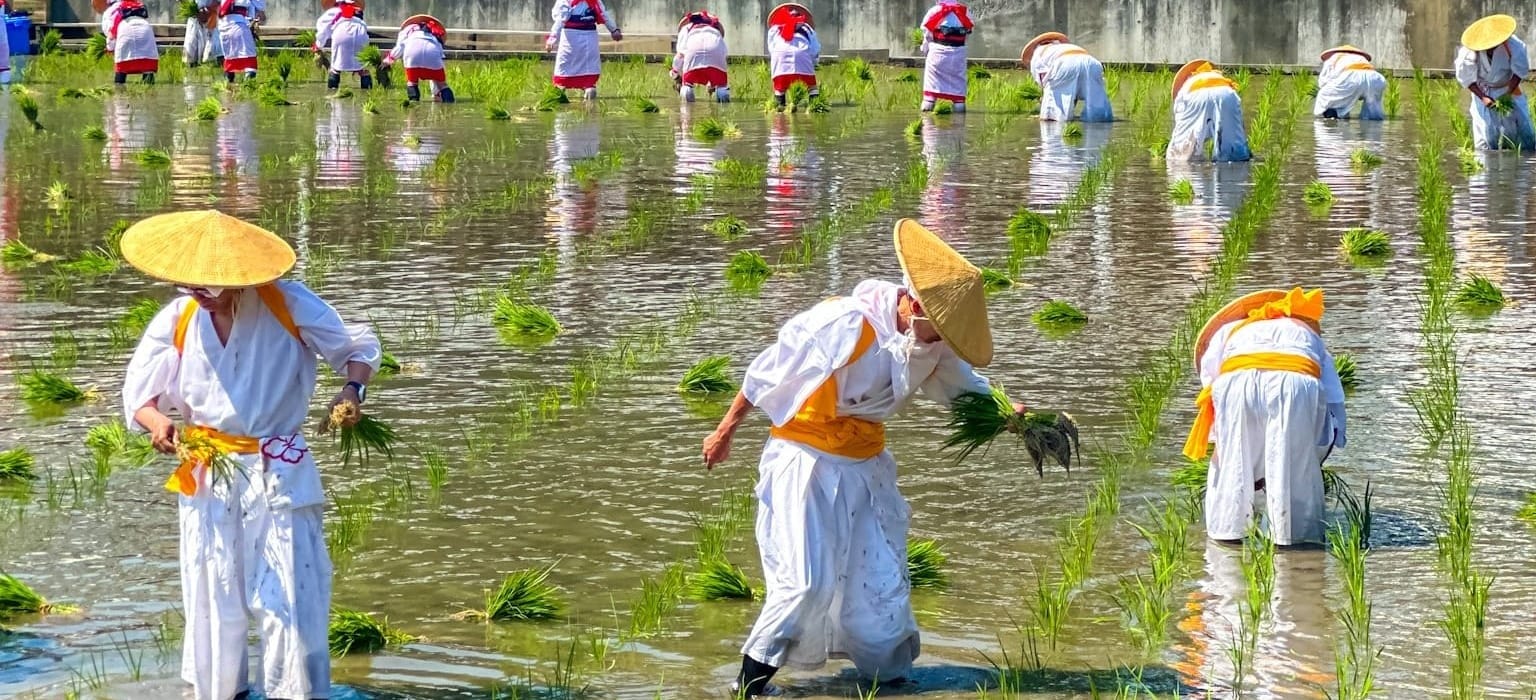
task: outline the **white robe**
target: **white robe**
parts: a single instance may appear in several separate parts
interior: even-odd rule
[[[317,30],[316,43],[323,48],[329,44],[331,72],[355,73],[365,71],[366,67],[360,59],[360,53],[370,42],[366,23],[359,15],[349,18],[341,17],[339,13]]]
[[[380,345],[367,325],[345,325],[334,309],[297,282],[278,282],[305,343],[302,347],[250,289],[224,292],[242,295],[227,345],[220,343],[209,315],[199,309],[186,334],[183,353],[179,356],[172,339],[188,297],[176,298],[152,320],[129,364],[122,393],[127,424],[141,430],[133,417],[138,408],[157,397],[162,411],[174,410],[185,422],[262,439],[262,455],[231,455],[245,471],[211,483],[206,471],[200,473],[197,494],[179,498],[181,578],[186,629],[183,643],[182,678],[193,686],[197,700],[227,700],[251,686],[272,698],[325,698],[330,692],[328,640],[331,570],[322,530],[324,495],[315,463],[301,435],[316,381],[317,351],[338,372],[354,360],[378,369]],[[254,617],[260,630],[260,673],[254,683],[248,679],[248,627]]]
[[[926,28],[932,18],[941,10],[941,5],[936,5],[927,11],[920,26],[923,36],[920,50],[925,55],[923,96],[929,99],[942,99],[964,104],[967,93],[968,79],[967,49],[965,45],[955,46],[938,43]],[[953,11],[946,11],[946,17],[939,22],[939,26],[958,28],[963,26]]]
[[[771,76],[776,77],[791,75],[814,76],[821,49],[820,43],[815,30],[808,27],[805,31],[797,31],[791,40],[785,42],[777,27],[770,27],[766,39],[766,46],[768,51]]]
[[[756,530],[766,584],[763,608],[742,652],[774,667],[817,668],[829,658],[848,658],[868,677],[891,679],[906,675],[920,651],[920,637],[911,607],[906,562],[906,540],[910,509],[897,488],[897,465],[888,451],[864,461],[831,455],[794,442],[770,437],[761,459]],[[943,343],[913,347],[895,325],[899,286],[885,282],[865,281],[848,297],[819,305],[791,319],[780,332],[776,343],[761,353],[746,372],[742,393],[777,425],[786,424],[819,386],[836,372],[838,414],[882,422],[900,411],[918,389],[946,405],[964,391],[987,391],[987,382]],[[866,318],[873,325],[878,340],[861,359],[839,369],[851,357]]]
[[[115,39],[108,41],[108,48],[114,53],[114,63],[145,59],[158,59],[159,55],[153,27],[147,18],[134,16],[123,20],[117,24]]]
[[[393,61],[401,61],[406,69],[417,68],[435,70],[444,68],[444,50],[441,44],[433,34],[418,24],[413,24],[402,29],[398,34],[396,44],[389,54]]]
[[[225,57],[236,59],[257,57],[256,41],[250,26],[250,20],[259,12],[264,11],[265,5],[264,0],[238,0],[234,5],[246,7],[251,17],[235,14],[230,14],[219,19],[217,27],[220,46]]]
[[[1386,78],[1371,67],[1368,59],[1358,54],[1342,52],[1335,54],[1322,64],[1318,79],[1318,92],[1314,101],[1314,117],[1321,117],[1329,110],[1336,111],[1338,118],[1347,118],[1357,102],[1362,102],[1360,118],[1366,120],[1381,120],[1385,118],[1382,101],[1387,85]]]
[[[1344,393],[1331,357],[1320,336],[1299,320],[1275,319],[1250,323],[1234,333],[1241,321],[1227,324],[1214,334],[1200,362],[1202,386],[1211,387],[1216,417],[1204,513],[1210,538],[1228,540],[1242,538],[1253,515],[1254,482],[1265,479],[1266,513],[1271,537],[1280,545],[1323,541],[1325,534],[1325,502],[1320,464],[1328,449],[1317,445],[1325,434],[1332,436],[1327,404],[1344,402]],[[1221,374],[1220,367],[1231,356],[1269,352],[1304,356],[1319,364],[1321,379],[1290,371],[1249,369]]]
[[[553,24],[549,36],[551,41],[558,41],[554,70],[555,79],[591,77],[594,84],[601,71],[598,31],[566,28],[564,24],[575,16],[584,16],[591,13],[590,6],[601,9],[604,25],[611,33],[619,30],[613,15],[600,0],[557,0],[552,11]],[[593,5],[584,7],[588,2]]]
[[[1031,59],[1030,73],[1042,90],[1040,119],[1048,121],[1068,121],[1074,119],[1075,104],[1080,101],[1084,104],[1080,120],[1086,122],[1106,122],[1114,120],[1112,104],[1107,92],[1102,63],[1079,47],[1071,44],[1055,43],[1039,47]]]
[[[1512,76],[1529,77],[1530,64],[1526,46],[1518,37],[1511,36],[1504,44],[1488,52],[1474,52],[1464,47],[1459,48],[1454,65],[1457,80],[1465,89],[1478,84],[1489,97],[1497,99],[1508,92],[1507,84]],[[1527,96],[1521,94],[1513,96],[1514,108],[1508,116],[1501,117],[1474,96],[1470,105],[1471,128],[1475,148],[1482,150],[1519,147],[1526,152],[1536,150],[1536,131],[1533,127]],[[1521,88],[1523,94],[1527,89],[1524,79]]]
[[[1193,160],[1205,158],[1206,141],[1214,141],[1213,162],[1247,161],[1252,157],[1245,131],[1240,97],[1235,89],[1224,86],[1206,87],[1195,90],[1189,89],[1202,78],[1222,78],[1221,73],[1213,71],[1190,76],[1174,101],[1173,109],[1174,127],[1165,157],[1169,160]]]
[[[724,36],[720,31],[711,26],[690,24],[681,29],[676,40],[676,51],[672,65],[672,71],[687,82],[687,76],[690,71],[707,68],[711,68],[726,72],[728,51]]]

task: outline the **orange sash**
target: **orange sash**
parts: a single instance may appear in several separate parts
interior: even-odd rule
[[[183,433],[185,438],[207,443],[207,447],[200,450],[189,449],[185,450],[182,461],[165,483],[165,489],[190,497],[196,494],[197,488],[196,468],[205,467],[217,457],[224,454],[256,454],[261,451],[260,440],[254,437],[231,435],[215,429],[202,426],[188,426]],[[212,454],[215,449],[218,453]]]
[[[1237,86],[1234,82],[1224,77],[1207,77],[1194,80],[1186,87],[1186,92],[1192,92],[1206,88],[1225,87],[1236,90]]]
[[[285,298],[275,284],[267,284],[255,288],[262,302],[288,332],[302,344],[302,338],[290,312]],[[173,337],[173,344],[179,355],[183,354],[186,336],[193,319],[200,307],[193,299],[185,306],[177,324]]]
[[[1357,63],[1345,67],[1346,70],[1354,70],[1373,71],[1375,70],[1372,64],[1367,62],[1368,63]]]
[[[838,381],[834,372],[811,394],[793,418],[784,425],[771,428],[771,437],[803,444],[829,454],[855,459],[871,459],[885,450],[884,423],[853,417],[837,416]],[[862,326],[861,334],[845,367],[860,359],[876,342],[876,331],[866,319]]]
[[[1219,373],[1223,375],[1233,372],[1250,369],[1297,372],[1316,378],[1321,378],[1321,367],[1309,357],[1285,353],[1263,352],[1237,355],[1225,359]],[[1215,415],[1211,386],[1201,389],[1196,401],[1198,412],[1184,447],[1184,455],[1193,460],[1202,459],[1207,455],[1211,431],[1214,425]]]

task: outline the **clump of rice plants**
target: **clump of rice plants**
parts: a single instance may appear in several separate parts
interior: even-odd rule
[[[1084,137],[1083,129],[1080,123],[1076,122],[1070,122],[1063,127],[1061,135],[1064,142],[1081,142]]]
[[[38,53],[42,55],[55,55],[63,52],[62,35],[58,29],[48,29],[39,41]]]
[[[715,167],[721,185],[729,189],[749,189],[757,187],[764,181],[767,173],[766,163],[762,161],[749,161],[733,158],[724,158],[716,163]]]
[[[700,563],[700,570],[688,576],[684,591],[688,598],[700,601],[729,600],[751,600],[754,596],[753,590],[744,572],[737,566],[721,558],[713,558]]]
[[[563,332],[563,328],[551,311],[544,307],[525,300],[520,300],[504,293],[496,298],[493,307],[493,325],[505,335],[530,338],[550,338]]]
[[[459,619],[494,621],[534,621],[554,619],[562,613],[564,606],[558,595],[558,590],[547,581],[555,564],[541,569],[525,569],[508,574],[496,588],[485,592],[485,609],[463,611],[455,616]]]
[[[0,483],[7,481],[33,480],[37,478],[34,470],[35,464],[35,457],[23,446],[0,452]]]
[[[1536,528],[1536,492],[1530,492],[1525,495],[1524,503],[1517,510],[1515,516],[1518,519]]]
[[[380,114],[381,110],[380,101],[376,96],[369,96],[364,102],[362,106],[362,111],[367,114],[374,115]]]
[[[332,656],[339,657],[355,653],[368,654],[388,648],[396,648],[412,642],[414,638],[410,635],[393,629],[385,620],[362,612],[337,608],[331,614],[328,631],[329,651]]]
[[[1352,390],[1358,387],[1357,362],[1353,355],[1346,353],[1338,353],[1333,356],[1336,372],[1344,389]]]
[[[66,613],[78,610],[75,606],[50,603],[33,589],[10,574],[0,571],[0,621],[21,615],[38,614]]]
[[[874,77],[873,70],[869,63],[863,59],[859,58],[853,58],[845,63],[845,69],[847,73],[852,79],[864,82],[868,82],[873,81]]]
[[[402,371],[403,367],[397,357],[393,354],[387,351],[382,351],[381,356],[380,366],[375,376],[378,379],[386,378],[398,375]]]
[[[39,106],[35,98],[32,94],[25,92],[15,92],[15,103],[22,112],[25,119],[33,126],[34,130],[43,130],[43,127],[38,120],[39,112]]]
[[[296,35],[291,45],[295,47],[307,49],[315,44],[317,32],[311,28],[301,29]]]
[[[938,115],[950,115],[954,113],[954,102],[947,100],[938,100],[933,107],[933,114]]]
[[[259,105],[268,107],[289,106],[296,104],[286,98],[286,95],[281,85],[272,83],[268,83],[263,85],[256,91],[255,100]]]
[[[1506,94],[1496,98],[1490,108],[1493,112],[1501,117],[1506,117],[1513,113],[1516,108],[1513,94]]]
[[[920,49],[925,39],[923,27],[913,27],[909,33],[909,40],[911,47],[915,50]]]
[[[1016,412],[1011,401],[1000,387],[992,387],[988,393],[965,393],[951,402],[951,415],[947,425],[950,434],[943,444],[944,449],[957,449],[957,461],[964,459],[1005,432],[1014,432],[1019,435],[1030,455],[1038,475],[1043,476],[1043,461],[1048,456],[1069,471],[1074,453],[1080,453],[1077,427],[1071,416],[1064,412]]]
[[[375,69],[380,69],[383,65],[384,54],[377,45],[369,44],[358,54],[359,61],[370,68]]]
[[[563,105],[569,104],[570,101],[565,90],[553,85],[547,85],[536,104],[535,109],[542,112],[549,112],[557,110]]]
[[[56,259],[56,256],[40,252],[32,248],[17,237],[8,241],[0,248],[0,260],[7,269],[28,266],[35,264],[49,262]]]
[[[686,371],[678,386],[680,392],[692,394],[709,394],[730,392],[736,390],[736,386],[728,374],[730,359],[729,355],[720,355],[706,358],[695,364]]]
[[[1458,160],[1461,172],[1467,175],[1475,174],[1483,170],[1483,165],[1478,152],[1470,148],[1462,148],[1458,150]]]
[[[1348,257],[1359,259],[1378,260],[1386,257],[1392,253],[1390,238],[1385,232],[1358,227],[1347,230],[1344,234],[1341,241],[1341,247]]]
[[[755,251],[744,250],[736,253],[731,259],[725,271],[726,278],[733,285],[739,287],[756,287],[772,275],[772,268],[761,254]]]
[[[121,263],[119,259],[107,251],[100,249],[85,252],[77,259],[57,264],[57,269],[63,272],[84,277],[97,277],[110,274],[118,269]]]
[[[192,116],[196,121],[212,121],[217,119],[225,111],[221,101],[215,96],[210,95],[197,104],[194,108]]]
[[[486,118],[493,121],[505,121],[511,119],[511,113],[504,105],[491,103],[484,106]]]
[[[732,215],[726,215],[710,223],[709,230],[716,236],[725,241],[734,241],[744,236],[749,232],[746,222],[739,218]]]
[[[184,22],[197,16],[198,10],[198,3],[194,0],[181,0],[177,4],[177,22]]]
[[[117,322],[118,326],[122,329],[125,335],[137,337],[142,334],[149,324],[159,312],[162,304],[153,299],[140,299],[131,306]]]
[[[67,184],[61,181],[53,181],[44,192],[44,199],[50,208],[57,210],[64,208],[74,198]]]
[[[1195,192],[1192,183],[1187,179],[1180,179],[1171,185],[1169,191],[1170,198],[1173,203],[1181,205],[1187,205],[1193,202],[1195,196]]]
[[[146,148],[137,152],[135,157],[138,163],[143,167],[151,169],[162,169],[171,166],[172,158],[168,151],[154,148]]]
[[[1364,148],[1357,148],[1351,153],[1350,158],[1353,168],[1359,171],[1368,171],[1380,166],[1384,163],[1384,158],[1380,155]]]
[[[943,570],[947,557],[935,540],[917,540],[907,542],[907,568],[910,587],[914,589],[928,589],[941,590],[947,587],[948,579]]]
[[[1456,304],[1469,311],[1482,312],[1491,312],[1503,308],[1507,302],[1505,295],[1497,285],[1486,277],[1473,273],[1460,287],[1457,291],[1454,298]]]
[[[1051,221],[1044,215],[1026,209],[1022,209],[1010,219],[1007,231],[1013,249],[1028,255],[1039,255],[1044,254],[1052,237]]]
[[[18,376],[22,400],[35,405],[69,406],[85,402],[94,396],[94,390],[82,389],[66,378],[45,370],[35,369]]]
[[[114,419],[92,427],[84,439],[84,443],[91,451],[98,465],[103,467],[100,471],[107,472],[114,461],[121,461],[131,468],[144,466],[154,459],[154,448],[148,437],[141,433],[130,431],[121,420]]]
[[[981,269],[984,288],[988,294],[995,293],[1013,287],[1015,283],[1007,274],[999,270],[989,267],[985,267]]]
[[[90,141],[105,141],[107,138],[107,132],[99,125],[89,125],[81,129],[80,135],[82,139]]]
[[[1321,209],[1330,206],[1334,200],[1334,196],[1328,184],[1320,180],[1313,179],[1304,189],[1302,196],[1303,202],[1310,207]]]
[[[660,110],[659,106],[653,101],[647,98],[639,96],[630,97],[626,102],[626,107],[628,112],[636,114],[641,114],[658,113]]]
[[[105,54],[107,46],[107,39],[104,34],[96,33],[89,37],[84,50],[84,54],[89,58],[93,60],[98,59]]]
[[[969,75],[972,80],[983,81],[991,79],[992,75],[990,71],[983,66],[979,65],[972,65],[969,70]]]
[[[707,117],[695,123],[693,127],[693,135],[702,141],[713,142],[729,137],[733,138],[741,135],[740,129],[732,122],[713,117]]]
[[[1196,500],[1202,499],[1206,490],[1209,468],[1209,459],[1190,460],[1186,459],[1184,463],[1170,472],[1170,481],[1173,486],[1187,492]]]
[[[386,460],[393,459],[393,450],[398,437],[392,427],[368,415],[361,415],[353,425],[345,425],[344,412],[356,410],[351,404],[339,404],[327,420],[328,428],[321,432],[335,432],[341,453],[343,466],[350,465],[355,458],[360,465],[368,465],[375,454],[381,454]]]
[[[914,72],[909,71],[899,76],[895,79],[895,82],[902,83],[915,83],[920,81],[919,76]]]
[[[1031,318],[1039,326],[1054,329],[1069,329],[1079,327],[1088,322],[1088,316],[1082,311],[1068,302],[1060,300],[1050,299]]]
[[[904,132],[908,138],[916,140],[921,139],[924,126],[922,119],[914,119],[905,127]]]

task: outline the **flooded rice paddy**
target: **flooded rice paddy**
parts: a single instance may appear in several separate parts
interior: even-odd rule
[[[320,439],[339,606],[374,613],[417,639],[397,649],[336,659],[339,697],[509,697],[529,685],[550,697],[724,697],[757,605],[744,601],[638,603],[675,563],[690,566],[698,516],[752,489],[764,420],[753,418],[726,466],[706,474],[698,450],[725,402],[680,396],[677,381],[699,359],[728,354],[734,378],[790,315],[865,278],[898,278],[888,230],[900,216],[923,220],[976,262],[1011,273],[1017,284],[989,298],[999,359],[985,373],[1029,405],[1072,410],[1093,448],[1078,468],[1035,476],[1021,447],[1004,441],[960,464],[942,450],[943,410],[918,402],[891,429],[916,539],[935,539],[947,555],[948,588],[914,595],[925,648],[912,682],[880,694],[1062,698],[1136,691],[1132,668],[1161,696],[1229,697],[1246,584],[1240,550],[1208,545],[1195,524],[1167,602],[1166,641],[1144,654],[1123,607],[1122,577],[1149,570],[1148,543],[1133,526],[1181,495],[1169,482],[1192,410],[1194,379],[1179,376],[1149,429],[1136,428],[1136,378],[1165,355],[1204,284],[1227,268],[1235,289],[1320,285],[1328,291],[1327,342],[1359,361],[1348,448],[1331,459],[1358,492],[1373,484],[1374,532],[1365,570],[1379,698],[1449,696],[1455,650],[1441,626],[1451,582],[1436,556],[1446,462],[1427,445],[1411,396],[1428,383],[1420,315],[1428,256],[1420,238],[1419,146],[1449,132],[1452,92],[1432,83],[1436,112],[1418,119],[1408,97],[1387,123],[1312,122],[1303,80],[1254,76],[1243,84],[1249,118],[1272,89],[1265,156],[1252,164],[1168,164],[1148,153],[1168,132],[1166,74],[1113,74],[1119,122],[1066,128],[1034,121],[1014,71],[977,81],[971,114],[914,118],[918,87],[883,66],[866,82],[828,65],[830,113],[765,114],[760,69],[745,66],[736,104],[678,106],[658,65],[612,64],[599,103],[532,110],[546,63],[455,68],[461,104],[402,107],[395,91],[330,98],[295,74],[287,105],[213,87],[212,74],[168,75],[157,88],[64,95],[59,89],[107,82],[65,58],[29,79],[42,130],[24,116],[19,93],[3,96],[0,231],[59,261],[10,264],[0,278],[0,447],[31,450],[41,479],[8,487],[0,504],[0,568],[79,612],[14,618],[0,634],[0,696],[172,697],[180,693],[176,507],[161,485],[170,466],[96,454],[82,442],[92,427],[119,419],[116,395],[135,334],[122,319],[138,300],[167,301],[170,291],[109,260],[114,223],[170,210],[214,206],[279,231],[300,251],[296,274],[353,320],[371,320],[402,369],[371,387],[368,410],[399,433],[393,456],[348,463]],[[1525,698],[1533,692],[1536,531],[1514,518],[1532,478],[1529,351],[1536,281],[1529,235],[1536,215],[1530,155],[1478,155],[1463,169],[1452,143],[1441,155],[1452,195],[1450,229],[1456,277],[1484,274],[1515,301],[1495,316],[1454,315],[1461,414],[1475,428],[1472,562],[1491,579],[1480,684],[1491,698]],[[1323,549],[1276,553],[1272,596],[1241,674],[1243,697],[1308,698],[1338,693],[1335,661],[1345,597],[1338,563]],[[558,622],[485,624],[454,619],[511,571],[549,566],[567,610]],[[1085,568],[1067,586],[1068,611],[1052,641],[1041,636],[1037,590],[1063,580],[1063,551],[1114,454],[1118,509],[1097,525]],[[491,322],[499,294],[547,306],[563,330],[541,343],[510,337]],[[40,367],[97,390],[100,399],[60,410],[23,402],[18,379]],[[1242,252],[1223,244],[1268,168],[1278,167],[1278,197]],[[861,692],[850,669],[784,675],[789,696],[840,699]],[[1393,254],[1368,266],[1339,253],[1341,234],[1358,226],[1387,232]],[[1091,319],[1074,334],[1044,333],[1029,318],[1048,299],[1070,300]],[[1059,225],[1047,245],[1032,249],[1007,232],[1021,209],[1043,213]],[[738,251],[759,251],[773,272],[758,288],[724,272]],[[760,583],[749,525],[729,538],[727,557]],[[1300,199],[1313,179],[1331,187],[1333,206],[1312,211]],[[1000,689],[994,666],[1028,668],[1010,680]],[[728,123],[717,140],[698,127],[711,117]],[[1358,148],[1384,157],[1378,168],[1355,163]],[[1180,179],[1194,191],[1187,205],[1169,197]],[[209,96],[219,100],[210,120],[194,115]],[[108,262],[71,265],[101,247]]]

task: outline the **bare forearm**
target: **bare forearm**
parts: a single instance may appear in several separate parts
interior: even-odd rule
[[[153,432],[159,427],[172,422],[169,417],[158,410],[158,399],[152,399],[134,412],[134,421],[148,431]]]
[[[719,432],[733,434],[754,408],[753,404],[745,397],[744,393],[739,392],[734,398],[726,414],[722,419],[718,427]]]
[[[365,385],[371,378],[373,373],[371,366],[365,363],[354,361],[349,361],[345,366],[347,380],[350,382],[357,382]]]

